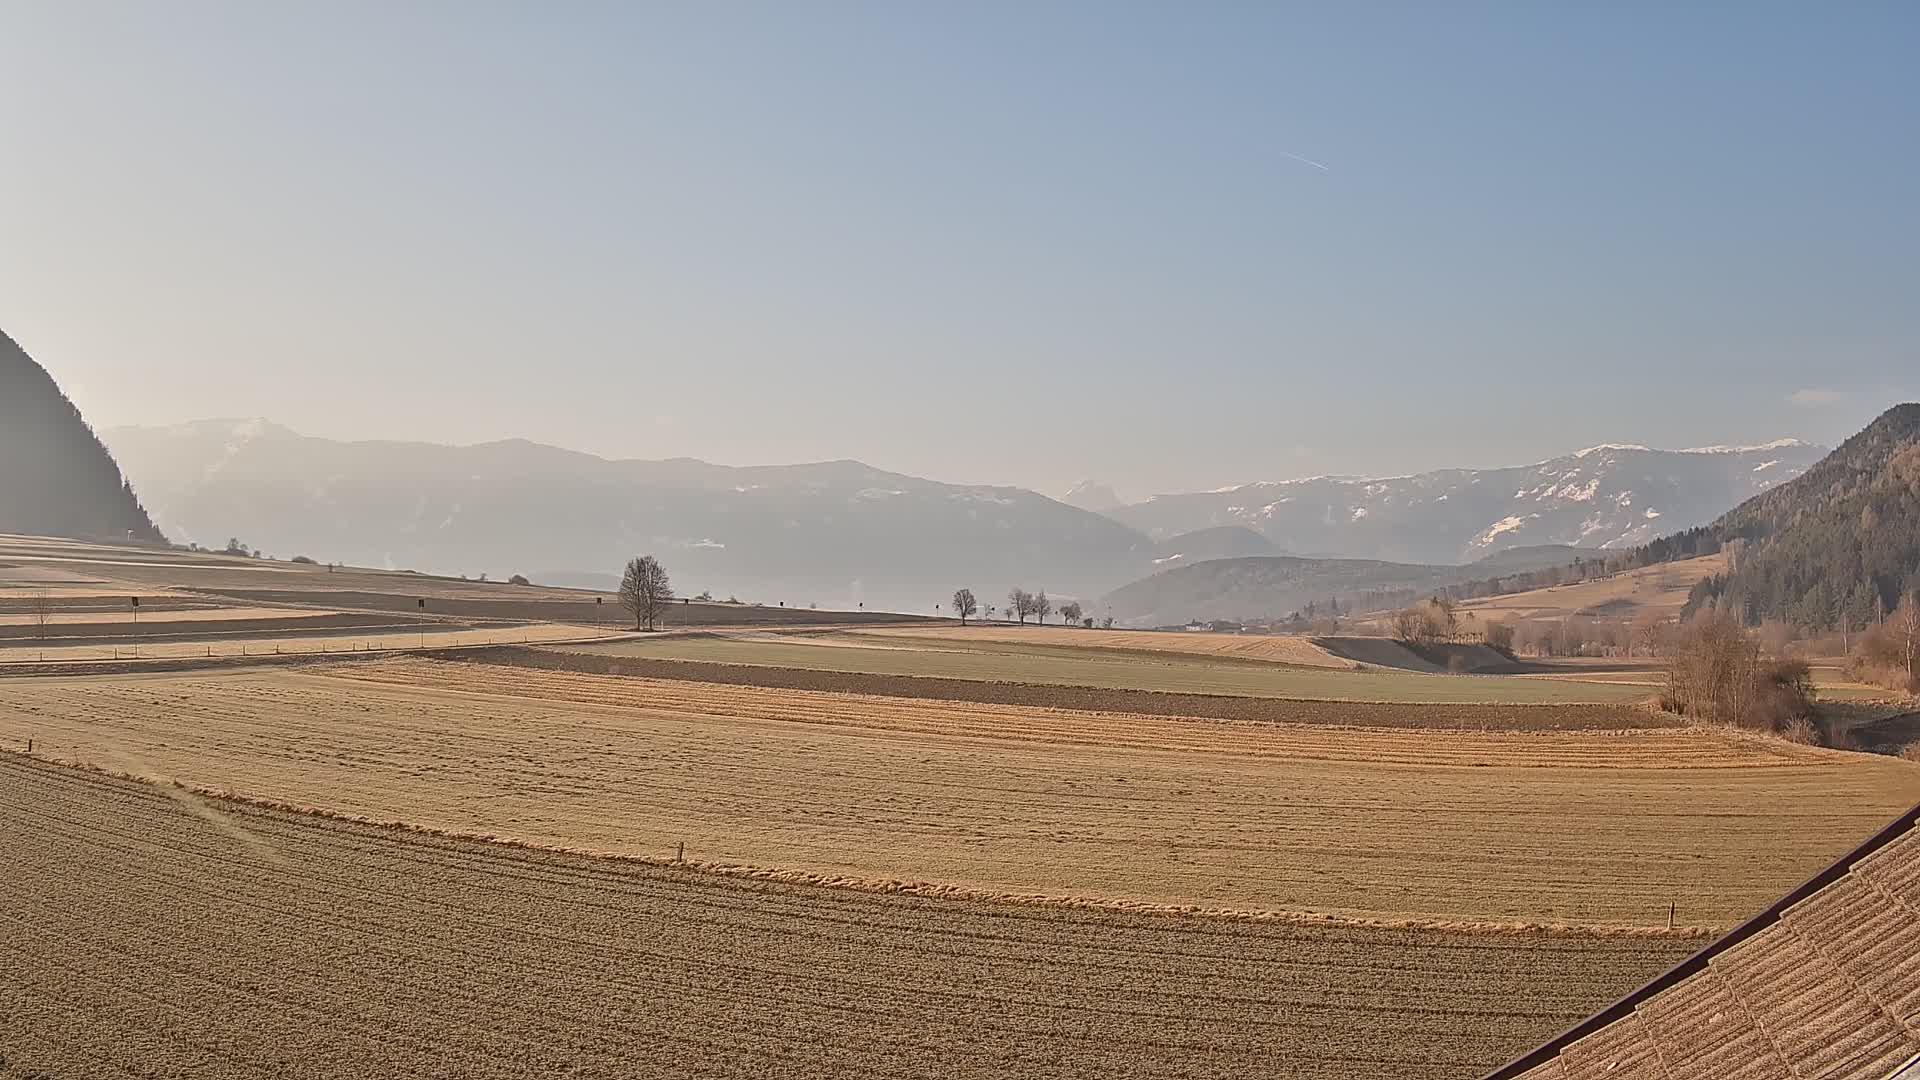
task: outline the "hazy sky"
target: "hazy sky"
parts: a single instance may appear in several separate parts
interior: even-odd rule
[[[1920,387],[1920,12],[1914,3],[1329,4],[799,3],[104,3],[0,1],[0,323],[59,377],[98,426],[261,414],[312,434],[470,442],[517,435],[610,455],[762,463],[848,457],[937,478],[1060,488],[1093,475],[1132,495],[1310,474],[1519,463],[1606,440],[1678,446],[1799,436],[1833,442]]]

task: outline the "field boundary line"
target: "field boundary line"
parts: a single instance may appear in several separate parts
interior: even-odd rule
[[[1241,909],[1124,900],[1115,898],[996,892],[964,885],[897,879],[874,879],[741,864],[678,861],[671,857],[608,852],[570,846],[541,844],[498,835],[435,828],[398,820],[385,820],[110,769],[95,764],[0,748],[0,759],[39,768],[67,769],[160,790],[170,787],[222,804],[232,813],[256,811],[324,820],[391,832],[533,852],[547,852],[610,863],[715,875],[732,879],[872,894],[899,895],[928,899],[1160,917],[1383,931],[1431,931],[1471,935],[1562,938],[1643,938],[1684,939],[1710,937],[1719,931],[1710,927],[1462,920],[1352,916],[1310,911]]]

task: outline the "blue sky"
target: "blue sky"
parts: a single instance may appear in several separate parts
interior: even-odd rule
[[[734,464],[850,457],[921,475],[1058,489],[1091,475],[1134,495],[1319,473],[1521,463],[1606,440],[1678,447],[1799,436],[1833,442],[1920,389],[1920,64],[1920,6],[1908,4],[930,4],[0,3],[0,324],[54,371],[98,425],[262,415],[318,435],[472,441],[519,435],[615,456],[695,456]]]

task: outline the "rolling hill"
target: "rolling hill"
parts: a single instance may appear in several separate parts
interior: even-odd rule
[[[1799,475],[1825,453],[1825,449],[1791,439],[1747,447],[1709,447],[1677,452],[1622,445],[1597,446],[1532,465],[1491,469],[1450,469],[1388,479],[1320,478],[1244,485],[1211,492],[1165,495],[1104,512],[1158,540],[1202,529],[1236,525],[1257,532],[1281,552],[1434,564],[1465,563],[1506,548],[1547,544],[1628,550],[1664,534],[1704,524],[1743,500]]]
[[[1111,592],[1097,606],[1123,625],[1150,626],[1214,620],[1247,621],[1283,618],[1313,602],[1323,608],[1332,600],[1345,612],[1368,610],[1370,594],[1423,592],[1489,576],[1570,564],[1577,558],[1593,556],[1591,549],[1541,546],[1501,553],[1484,562],[1464,565],[1409,564],[1375,560],[1329,559],[1276,556],[1216,559],[1167,569]]]
[[[0,463],[0,532],[157,543],[164,541],[112,457],[49,373],[6,334],[0,331]]]

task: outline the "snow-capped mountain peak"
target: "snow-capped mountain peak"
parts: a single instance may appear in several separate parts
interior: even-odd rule
[[[1742,454],[1791,449],[1819,449],[1810,443],[1794,438],[1782,438],[1767,443],[1745,446],[1711,446],[1691,448],[1678,452],[1693,454]]]
[[[1453,469],[1389,478],[1326,477],[1242,485],[1220,491],[1158,496],[1108,513],[1158,539],[1209,527],[1236,525],[1255,530],[1282,551],[1433,563],[1467,562],[1506,548],[1553,544],[1625,549],[1706,522],[1753,495],[1796,476],[1824,455],[1825,449],[1793,438],[1748,446],[1705,447],[1675,451],[1622,443],[1602,444],[1529,465],[1494,469]]]

